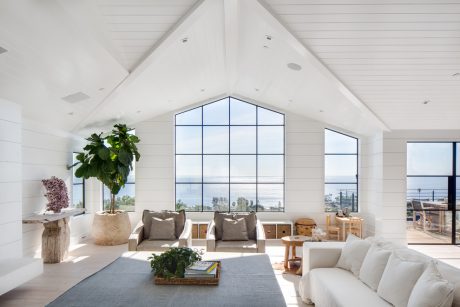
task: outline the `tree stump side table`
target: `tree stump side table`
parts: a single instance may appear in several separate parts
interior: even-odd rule
[[[42,250],[41,254],[44,263],[58,263],[64,260],[68,252],[70,240],[70,233],[69,222],[70,216],[78,215],[84,212],[84,209],[73,209],[54,214],[35,214],[23,219],[23,224],[34,224],[39,223],[43,224],[44,228],[42,235]]]
[[[289,269],[289,264],[290,262],[299,261],[301,262],[301,258],[296,256],[296,247],[298,246],[302,246],[304,242],[313,240],[312,239],[312,238],[308,236],[285,236],[287,237],[282,237],[282,242],[285,246],[285,250],[284,265],[285,269]],[[301,274],[302,270],[302,264],[300,264],[300,266],[296,273],[297,274]],[[291,249],[291,258],[289,258],[290,251]]]

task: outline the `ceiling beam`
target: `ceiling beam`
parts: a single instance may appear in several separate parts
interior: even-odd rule
[[[225,46],[225,60],[227,84],[227,94],[232,95],[234,94],[238,76],[238,52],[239,30],[239,0],[224,0],[224,34],[225,38],[224,42]]]
[[[336,75],[309,50],[307,46],[300,42],[276,16],[269,6],[263,0],[245,1],[245,4],[249,5],[254,12],[258,12],[261,17],[270,25],[282,33],[286,42],[299,54],[305,58],[309,62],[316,67],[321,74],[343,95],[362,112],[365,117],[366,117],[379,128],[385,131],[390,131],[390,129],[373,111],[350,90]]]
[[[204,0],[198,0],[192,7],[171,29],[166,32],[164,36],[155,43],[150,52],[148,52],[145,58],[134,68],[132,72],[128,75],[94,108],[88,116],[77,124],[72,131],[77,131],[83,128],[87,123],[91,122],[92,117],[100,111],[102,107],[116,97],[121,92],[155,61],[175,43],[185,37],[189,27],[205,13],[208,7],[208,1]]]

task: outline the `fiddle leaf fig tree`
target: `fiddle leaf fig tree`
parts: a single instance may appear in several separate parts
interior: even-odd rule
[[[78,166],[75,172],[75,177],[88,179],[94,177],[101,181],[111,192],[111,199],[108,213],[115,214],[115,197],[124,186],[133,167],[132,163],[134,159],[138,161],[140,157],[136,144],[140,141],[138,137],[129,133],[133,129],[128,127],[124,124],[116,124],[109,135],[102,137],[102,133],[98,134],[93,134],[86,139],[89,143],[83,148],[84,152],[77,155],[76,158],[79,161],[68,168]]]

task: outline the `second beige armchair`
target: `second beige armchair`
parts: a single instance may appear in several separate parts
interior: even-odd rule
[[[215,212],[213,220],[209,223],[206,238],[207,252],[244,252],[265,253],[265,233],[261,222],[257,218],[254,212],[247,214],[238,214]]]

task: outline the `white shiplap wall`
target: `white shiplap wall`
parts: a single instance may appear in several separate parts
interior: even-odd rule
[[[18,257],[22,257],[22,250],[21,211],[22,207],[21,186],[21,110],[19,106],[6,100],[0,99],[0,211],[2,212],[0,216],[0,258]]]
[[[324,140],[324,124],[288,112],[286,116],[286,146],[285,213],[259,213],[258,216],[263,220],[295,219],[301,217],[310,216],[322,224],[324,220]],[[136,210],[138,220],[143,209],[156,210],[163,210],[167,209],[174,210],[174,188],[174,113],[170,112],[161,116],[136,124],[136,134],[141,140],[139,148],[142,157],[136,165]],[[187,213],[192,219],[203,220],[211,219],[213,213]]]
[[[71,171],[67,170],[66,166],[72,162],[72,153],[74,149],[78,149],[81,143],[79,139],[74,139],[71,134],[47,127],[32,121],[24,120],[21,132],[22,136],[22,188],[23,208],[22,213],[24,217],[35,212],[39,212],[45,209],[47,201],[44,195],[45,191],[40,180],[54,176],[63,179],[66,183],[69,193],[69,197],[71,197]],[[24,254],[30,256],[39,255],[41,250],[41,236],[43,229],[42,224],[24,224],[22,228],[23,230],[23,248]],[[89,230],[89,223],[90,215],[76,217],[71,219],[71,235],[75,238],[86,234]],[[80,227],[83,224],[88,227]]]

